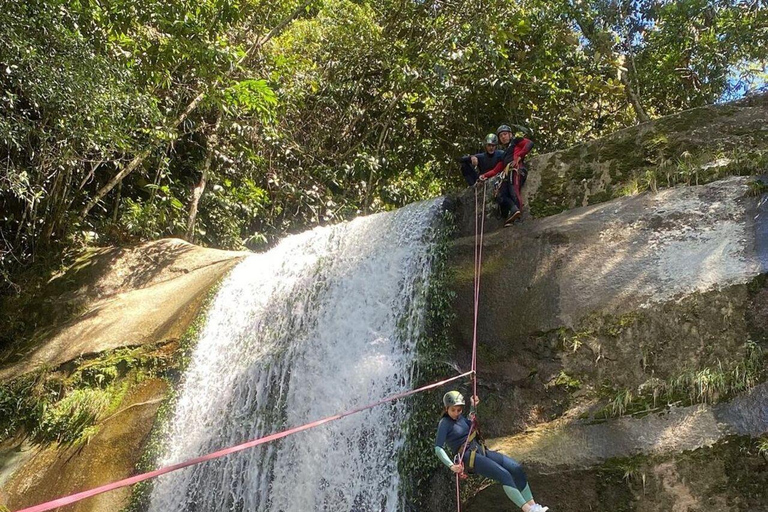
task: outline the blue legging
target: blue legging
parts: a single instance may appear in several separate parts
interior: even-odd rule
[[[494,480],[505,486],[512,487],[520,491],[524,490],[527,485],[527,478],[520,464],[511,458],[497,452],[486,450],[485,455],[482,455],[482,449],[478,449],[474,463],[474,472],[480,475]],[[464,456],[464,461],[465,467],[469,468],[469,462],[470,452],[468,449]]]

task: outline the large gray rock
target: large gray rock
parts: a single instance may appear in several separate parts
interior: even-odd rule
[[[606,382],[616,388],[634,389],[651,380],[674,378],[684,371],[720,366],[727,370],[744,360],[747,340],[759,340],[765,334],[768,297],[758,277],[766,273],[766,211],[761,199],[751,194],[750,178],[736,177],[701,186],[675,188],[618,199],[485,234],[478,326],[480,383],[489,394],[490,409],[500,418],[488,421],[491,434],[509,434],[562,414],[568,406],[569,395],[551,382],[563,372],[594,392]],[[452,252],[456,319],[450,332],[461,362],[467,366],[472,338],[474,237],[457,239]]]
[[[669,183],[699,184],[736,173],[743,174],[753,173],[760,165],[765,170],[768,139],[768,93],[726,104],[700,107],[624,129],[603,138],[560,151],[536,156],[531,163],[532,170],[525,188],[525,193],[534,216],[541,217],[576,207],[594,204],[624,195],[627,189],[652,185],[665,186]]]
[[[598,423],[580,420],[563,420],[514,436],[498,438],[489,442],[490,448],[507,454],[539,473],[588,468],[603,463],[612,458],[629,457],[637,455],[667,455],[712,445],[724,438],[737,435],[759,436],[768,432],[768,384],[763,384],[729,402],[712,406],[700,405],[672,409],[661,414],[650,414],[640,418],[624,417]]]
[[[765,471],[766,463],[752,440],[742,437],[731,437],[712,446],[667,456],[638,456],[613,460],[608,464],[588,469],[557,471],[545,474],[529,473],[530,486],[537,501],[558,512],[576,512],[606,510],[626,512],[657,512],[661,511],[684,512],[765,512],[768,508],[768,471]],[[461,509],[468,512],[507,512],[514,509],[499,485],[492,485],[464,504]]]

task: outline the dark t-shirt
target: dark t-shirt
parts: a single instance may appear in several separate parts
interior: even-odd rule
[[[478,168],[481,174],[486,172],[495,167],[497,163],[502,161],[505,155],[504,151],[498,149],[489,155],[486,151],[472,155],[466,155],[461,158],[460,161],[467,164],[470,162],[471,156],[475,156],[478,160]]]
[[[454,454],[458,453],[465,442],[470,431],[471,423],[469,419],[462,415],[459,416],[456,421],[452,420],[449,416],[445,415],[439,422],[435,446],[442,448],[446,443]]]
[[[479,153],[475,155],[478,160],[478,169],[481,174],[486,172],[489,170],[494,168],[498,162],[502,161],[504,157],[504,151],[496,149],[491,155],[486,152]]]

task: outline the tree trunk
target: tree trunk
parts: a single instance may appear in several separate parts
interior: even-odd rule
[[[601,53],[607,55],[611,55],[614,61],[620,61],[621,56],[630,67],[634,67],[634,61],[630,51],[623,53],[617,52],[613,46],[607,42],[611,40],[600,35],[605,32],[578,7],[573,4],[570,4],[572,16],[582,33],[591,44]],[[638,122],[646,122],[650,120],[649,116],[643,107],[638,93],[634,85],[634,75],[630,76],[629,67],[625,73],[622,69],[617,69],[618,77],[624,86],[625,94],[628,102],[634,109]]]
[[[95,195],[83,208],[80,212],[78,219],[81,223],[94,206],[108,193],[129,174],[141,165],[151,152],[151,148],[147,148],[134,157],[132,161],[103,187]],[[292,21],[300,15],[315,0],[308,0],[284,19],[267,34],[252,45],[243,57],[238,63],[241,63],[253,57],[259,49],[271,39],[277,35]],[[185,109],[184,111],[169,128],[175,129],[186,120],[189,115],[195,110],[205,96],[205,92],[200,92]],[[233,70],[239,69],[234,67]]]
[[[188,217],[186,229],[186,240],[191,243],[194,243],[196,218],[198,211],[199,202],[205,190],[209,173],[212,163],[218,141],[218,132],[222,116],[219,111],[215,124],[211,130],[207,143],[207,152],[202,171],[201,179],[193,189],[188,210]]]
[[[624,86],[625,92],[627,99],[634,109],[638,123],[641,123],[650,121],[650,117],[645,110],[642,105],[639,95],[635,89],[634,84],[632,79],[630,79],[629,72],[620,73],[620,78]]]
[[[144,160],[148,157],[153,148],[148,147],[133,158],[129,164],[124,168],[96,193],[94,197],[84,206],[79,215],[78,220],[82,222],[93,207],[129,174],[143,164]],[[175,121],[170,128],[175,129],[186,120],[189,115],[195,110],[206,94],[202,91],[195,98]]]
[[[116,196],[113,210],[112,221],[113,225],[117,223],[119,216],[119,210],[121,199],[122,181],[117,186]]]

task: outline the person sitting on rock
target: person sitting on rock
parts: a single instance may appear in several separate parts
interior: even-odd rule
[[[502,173],[496,192],[496,200],[500,208],[502,217],[506,219],[504,226],[510,226],[521,216],[522,204],[521,189],[526,180],[528,171],[524,161],[525,157],[530,151],[534,143],[526,137],[512,137],[512,129],[507,125],[502,125],[497,130],[498,138],[504,150],[503,160],[492,169],[479,177],[480,182]]]
[[[475,473],[499,482],[508,498],[525,512],[546,512],[550,509],[535,502],[528,484],[526,475],[519,463],[504,455],[487,449],[477,436],[477,430],[472,428],[472,421],[462,414],[465,403],[464,398],[459,391],[450,391],[443,396],[444,412],[438,426],[434,451],[438,458],[455,473],[462,474],[466,467],[470,473]],[[449,457],[444,448],[446,442],[457,458],[463,452],[463,459],[455,463]],[[479,403],[479,397],[473,396],[471,400],[470,418],[474,418],[475,408]]]
[[[498,139],[496,135],[492,134],[488,134],[485,139],[484,144],[484,152],[473,155],[465,155],[460,158],[462,174],[470,186],[474,185],[477,182],[479,173],[484,173],[494,168],[497,164],[501,162],[504,156],[504,152],[497,149]]]

